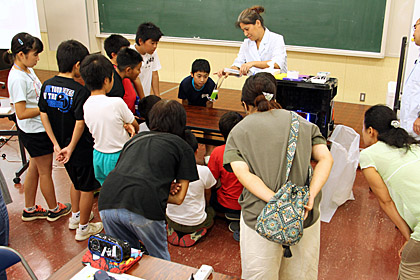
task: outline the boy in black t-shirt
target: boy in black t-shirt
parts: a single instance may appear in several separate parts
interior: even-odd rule
[[[57,59],[59,70],[59,74],[45,82],[42,87],[39,104],[41,119],[47,133],[53,144],[57,160],[65,165],[66,170],[73,183],[70,194],[73,207],[72,216],[69,220],[69,229],[76,229],[75,240],[82,241],[102,231],[103,227],[102,222],[88,223],[93,217],[92,210],[94,191],[100,188],[100,184],[95,178],[93,167],[93,139],[84,122],[83,105],[91,93],[86,88],[73,79],[80,78],[80,62],[89,54],[86,47],[78,41],[69,40],[61,43],[57,50]]]
[[[110,97],[117,97],[124,98],[125,94],[125,90],[122,81],[119,77],[116,77],[118,73],[117,73],[116,69],[117,61],[116,62],[117,57],[117,53],[124,47],[129,47],[130,43],[127,39],[120,35],[116,34],[111,34],[104,42],[104,49],[114,66],[114,70],[113,74],[114,84],[110,92],[109,91],[106,95]]]
[[[178,98],[182,99],[182,105],[192,105],[213,108],[213,102],[209,101],[209,97],[210,97],[215,87],[214,81],[209,77],[210,71],[210,66],[208,61],[204,59],[198,59],[193,62],[192,66],[191,75],[185,78],[180,84],[179,89]]]

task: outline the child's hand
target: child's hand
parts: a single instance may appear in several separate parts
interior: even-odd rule
[[[171,185],[170,189],[170,193],[171,195],[175,195],[179,192],[181,188],[181,184],[180,183],[172,182]]]
[[[124,128],[129,134],[131,138],[135,135],[135,129],[133,125],[131,124],[124,124]]]
[[[56,161],[61,162],[63,158],[61,154],[60,155],[61,151],[61,147],[57,144],[58,145],[54,145],[53,148],[53,149],[56,154]]]
[[[57,158],[60,158],[60,160],[57,159],[59,162],[64,164],[68,162],[69,161],[72,154],[73,150],[68,147],[66,147],[61,150],[62,151],[58,154]]]

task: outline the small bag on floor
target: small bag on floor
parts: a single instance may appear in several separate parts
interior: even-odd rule
[[[296,113],[292,112],[292,119],[287,150],[287,158],[286,181],[280,188],[278,192],[274,195],[263,209],[257,219],[256,230],[260,235],[269,240],[283,245],[285,249],[284,257],[292,257],[291,252],[289,247],[298,243],[303,235],[304,213],[304,207],[307,203],[309,198],[309,184],[311,177],[311,167],[309,167],[309,179],[306,186],[299,186],[288,180],[296,149],[297,138],[298,136],[299,124]]]

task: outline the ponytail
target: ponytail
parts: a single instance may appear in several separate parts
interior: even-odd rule
[[[404,148],[408,151],[412,144],[420,144],[420,142],[413,137],[408,134],[407,131],[402,128],[400,128],[400,124],[397,120],[395,112],[388,107],[383,105],[375,105],[368,109],[365,113],[365,117],[364,121],[365,129],[371,127],[377,131],[378,131],[378,140],[383,142],[391,146],[398,148]]]
[[[29,34],[24,32],[22,32],[15,35],[12,39],[11,43],[11,47],[8,51],[3,54],[3,59],[5,63],[9,65],[13,64],[14,60],[16,56],[19,52],[24,52],[22,53],[27,54],[33,50],[37,53],[41,53],[43,50],[43,44],[40,39]]]
[[[254,101],[254,104],[257,109],[257,111],[261,112],[268,111],[272,109],[281,109],[281,107],[279,103],[278,104],[275,100],[269,99],[271,98],[266,96],[268,95],[261,94],[256,97]]]
[[[248,106],[252,106],[256,107],[258,111],[262,112],[267,111],[271,109],[281,109],[280,104],[276,102],[276,96],[277,84],[276,80],[272,74],[264,72],[262,72],[249,77],[246,81],[242,89],[242,94],[241,101],[245,103]]]

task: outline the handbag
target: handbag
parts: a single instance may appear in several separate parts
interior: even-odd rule
[[[288,258],[292,256],[289,246],[297,244],[300,240],[303,234],[304,214],[304,207],[307,203],[309,198],[309,184],[311,177],[312,168],[309,168],[309,177],[306,185],[302,186],[298,186],[289,180],[289,176],[296,149],[299,127],[299,121],[295,112],[291,112],[292,118],[286,155],[287,155],[286,181],[265,206],[258,217],[255,228],[258,234],[269,240],[283,245],[285,249],[284,256]]]

